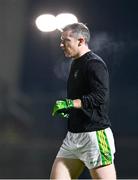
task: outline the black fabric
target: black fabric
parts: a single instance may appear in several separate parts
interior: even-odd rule
[[[82,132],[89,132],[107,128],[107,127],[111,126],[111,124],[108,116],[109,102],[109,76],[107,67],[104,61],[98,56],[92,52],[90,51],[85,54],[79,58],[75,60],[73,60],[71,67],[69,76],[67,84],[67,95],[69,99],[81,99],[83,107],[83,108],[79,109],[75,109],[75,108],[69,110],[68,129],[70,131],[75,133]]]

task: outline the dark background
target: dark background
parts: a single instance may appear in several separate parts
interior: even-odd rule
[[[0,0],[1,6],[8,9],[14,8],[11,13],[19,11],[24,7],[24,10],[20,16],[14,16],[16,34],[23,29],[22,35],[19,42],[21,43],[20,57],[17,62],[22,61],[18,66],[18,74],[16,74],[16,84],[13,80],[8,83],[1,79],[0,95],[1,99],[0,110],[0,147],[1,151],[0,156],[0,178],[47,178],[48,180],[53,161],[66,133],[66,120],[51,117],[52,106],[56,100],[66,96],[66,83],[70,62],[65,59],[59,47],[60,39],[60,35],[57,30],[50,33],[43,33],[38,30],[35,25],[35,18],[39,15],[45,13],[50,13],[56,15],[63,12],[69,12],[75,14],[81,22],[86,23],[90,29],[92,37],[90,44],[91,49],[103,58],[106,63],[107,63],[110,75],[111,102],[110,103],[110,117],[112,124],[112,129],[114,133],[116,144],[116,150],[115,161],[118,178],[138,178],[138,158],[137,154],[138,148],[138,109],[137,105],[138,97],[138,20],[137,1],[133,0],[114,0],[110,1],[104,0],[72,0],[68,1],[36,0],[26,0],[23,7],[19,5],[19,1],[13,0]],[[2,48],[4,43],[7,50],[7,56],[3,56],[2,51],[0,55],[1,61],[5,62],[10,56],[10,52],[8,48],[10,43],[5,39],[0,45]],[[10,71],[2,70],[8,66],[12,67],[14,57],[11,56],[10,60],[4,67],[1,64],[1,70],[7,79],[11,77]],[[1,38],[6,31],[6,35],[7,40],[11,38],[13,34],[11,32],[14,27],[5,25]],[[90,178],[87,170],[82,174],[81,178],[85,179]],[[3,16],[2,22],[7,21],[8,24],[14,21]],[[20,52],[17,45],[14,52]],[[11,48],[16,41],[12,41]]]

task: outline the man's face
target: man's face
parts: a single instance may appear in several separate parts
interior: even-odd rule
[[[61,37],[61,41],[60,46],[64,52],[65,56],[70,58],[75,59],[79,57],[79,39],[78,39],[74,37],[73,36],[72,32],[70,31],[66,31],[62,33]]]

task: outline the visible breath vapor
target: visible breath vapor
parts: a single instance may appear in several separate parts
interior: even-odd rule
[[[115,53],[115,54],[119,52],[124,50],[125,46],[125,42],[121,41],[116,41],[115,39],[105,32],[101,32],[103,33],[99,33],[95,34],[93,39],[91,40],[90,45],[91,46],[93,51],[96,52],[106,52],[108,54]]]
[[[60,79],[64,81],[67,81],[68,76],[70,68],[71,63],[72,61],[68,59],[66,61],[65,57],[60,57],[55,64],[54,69],[54,73],[58,79]]]
[[[95,34],[90,42],[90,46],[92,50],[93,51],[99,55],[101,56],[108,66],[108,67],[111,71],[110,72],[110,76],[117,73],[118,69],[123,61],[124,59],[125,54],[126,50],[126,42],[121,40],[117,40],[113,37],[107,33],[105,32],[100,32],[102,33],[97,33]]]
[[[138,47],[138,43],[135,39],[135,41],[130,37],[126,37],[125,40],[117,39],[110,34],[105,32],[99,32],[101,33],[97,33],[93,34],[93,37],[90,42],[90,49],[92,49],[92,51],[96,53],[103,58],[103,59],[107,64],[109,68],[110,70],[111,68],[111,73],[114,74],[118,71],[118,69],[125,58],[128,51],[129,49],[129,52],[133,51],[134,48]],[[70,66],[72,61],[65,58],[64,56],[65,55],[61,56],[60,57],[55,63],[54,69],[54,73],[58,79],[60,79],[64,81],[66,81],[68,77]]]

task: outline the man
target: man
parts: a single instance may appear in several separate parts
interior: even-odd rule
[[[65,56],[73,60],[71,67],[69,76],[67,84],[67,98],[56,101],[53,110],[52,116],[59,114],[64,117],[68,118],[68,131],[66,136],[54,162],[51,173],[51,179],[75,179],[79,177],[85,166],[89,169],[91,177],[94,179],[116,179],[116,175],[115,168],[113,163],[115,150],[114,143],[114,139],[110,128],[111,124],[108,116],[109,96],[109,80],[107,67],[104,61],[90,50],[88,45],[90,38],[89,28],[82,23],[73,23],[75,24],[68,25],[64,28],[61,34],[61,42],[60,46],[64,52]]]

